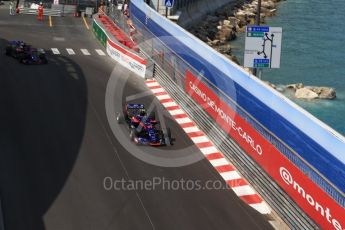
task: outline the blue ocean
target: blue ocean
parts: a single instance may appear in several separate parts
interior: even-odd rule
[[[302,82],[304,85],[319,86],[326,86],[335,88],[337,93],[337,98],[334,100],[326,100],[304,101],[290,98],[296,103],[322,121],[340,133],[345,136],[345,0],[333,0],[329,1],[319,0],[289,0],[279,3],[277,14],[273,17],[266,20],[266,24],[270,26],[283,27],[283,34],[281,64],[281,69],[264,70],[262,74],[262,80],[271,82],[277,85],[283,85]],[[242,65],[243,63],[244,34],[239,34],[237,40],[231,43],[233,50],[233,54],[237,56]]]

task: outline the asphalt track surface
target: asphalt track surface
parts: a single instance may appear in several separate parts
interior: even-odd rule
[[[183,167],[159,167],[141,161],[128,152],[115,137],[110,129],[105,110],[105,92],[107,83],[115,64],[107,56],[91,55],[55,55],[48,53],[49,64],[40,66],[28,66],[20,64],[14,59],[1,54],[0,60],[0,193],[6,230],[81,229],[85,230],[116,229],[124,230],[143,229],[167,230],[172,229],[272,229],[267,220],[240,200],[231,190],[218,190],[184,191],[180,189],[174,191],[161,189],[128,191],[103,188],[104,177],[110,177],[114,179],[149,180],[156,177],[174,180],[187,179],[205,181],[210,180],[214,181],[222,179],[206,159]],[[53,18],[53,27],[49,27],[47,19],[43,22],[37,22],[34,17],[24,15],[9,17],[7,10],[0,10],[0,47],[2,51],[8,40],[19,39],[48,50],[52,47],[62,50],[66,48],[94,50],[103,48],[86,28],[80,18]],[[176,138],[175,145],[154,150],[166,154],[169,150],[189,148],[190,152],[198,152],[178,125],[168,119],[167,123]],[[122,98],[147,90],[142,81],[131,74]],[[152,103],[153,95],[142,97],[141,102]],[[127,132],[124,128],[118,132]]]

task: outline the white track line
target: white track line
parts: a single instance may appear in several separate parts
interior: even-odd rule
[[[155,89],[151,89],[151,90],[154,94],[164,92],[166,91],[162,88],[157,88]]]
[[[220,152],[213,146],[208,147],[200,148],[201,152],[205,155],[209,155],[210,154]]]
[[[198,127],[194,126],[192,127],[183,128],[184,131],[188,134],[189,133],[201,131],[200,130]]]
[[[210,163],[215,167],[226,165],[230,165],[229,164],[225,158],[219,158],[221,159],[210,160]]]
[[[149,82],[151,83],[146,83],[146,84],[149,88],[152,87],[156,86],[160,86],[158,82]]]
[[[242,186],[234,187],[232,188],[233,190],[237,195],[238,196],[253,195],[257,193],[248,185],[244,185]]]
[[[175,110],[169,110],[169,113],[172,115],[176,115],[185,114],[184,111],[180,110],[182,109],[177,109]]]
[[[220,173],[220,174],[225,181],[233,180],[242,178],[237,171],[228,171],[226,172]]]
[[[105,53],[100,49],[95,49],[95,51],[96,51],[98,55],[103,56],[105,56]]]
[[[170,107],[176,106],[178,105],[174,102],[165,102],[167,103],[163,103],[163,106],[167,108]]]
[[[56,55],[60,54],[59,50],[56,48],[51,48],[51,51],[54,52],[52,53]]]
[[[74,50],[70,48],[66,48],[66,52],[67,51],[69,55],[75,55],[75,54]]]
[[[191,138],[194,143],[203,143],[211,141],[205,136],[200,136],[198,137],[193,137]]]
[[[159,99],[158,100],[170,99],[171,97],[167,94],[163,95],[161,95],[155,96]]]
[[[176,122],[179,124],[189,123],[193,121],[191,119],[187,117],[188,118],[182,118],[176,119]]]
[[[83,54],[87,56],[90,55],[91,55],[87,49],[80,49]]]
[[[271,211],[269,207],[263,202],[255,204],[249,204],[251,207],[258,211],[262,214],[269,214]],[[275,221],[270,221],[270,223],[274,226]]]

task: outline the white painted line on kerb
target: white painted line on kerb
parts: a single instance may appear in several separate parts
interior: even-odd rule
[[[179,124],[189,123],[192,122],[190,118],[186,117],[188,118],[182,118],[176,119],[176,122]]]
[[[163,95],[161,95],[155,96],[159,99],[158,100],[170,99],[170,96],[167,94]]]
[[[205,155],[209,155],[210,154],[220,152],[213,146],[208,147],[200,148],[201,152]]]
[[[169,110],[169,113],[172,115],[176,115],[185,114],[184,111],[180,110],[182,109],[177,109],[175,110]]]
[[[89,51],[86,49],[80,49],[83,54],[86,55],[90,55]]]
[[[167,108],[170,107],[176,106],[178,105],[174,102],[165,102],[167,103],[163,103],[163,106]]]
[[[237,195],[237,196],[252,195],[256,194],[256,193],[249,185],[246,185],[242,186],[234,187],[232,188],[233,190]]]
[[[103,56],[105,56],[105,53],[100,49],[95,49],[95,51],[96,51],[98,55]]]
[[[229,164],[225,158],[219,158],[221,159],[210,160],[210,163],[215,167],[226,165],[230,165]]]
[[[258,211],[262,214],[269,214],[271,211],[269,207],[263,202],[256,204],[249,204],[251,207]],[[274,226],[275,221],[271,221],[269,222]],[[273,224],[271,223],[273,222]],[[278,229],[277,227],[276,229]]]
[[[151,83],[147,83],[145,84],[149,87],[160,86],[158,82],[149,82]]]
[[[205,136],[200,136],[198,137],[193,137],[191,138],[194,143],[203,143],[211,141]]]
[[[162,88],[159,88],[155,89],[151,89],[151,90],[154,94],[157,93],[165,92],[166,91]]]
[[[74,50],[70,48],[66,48],[66,52],[67,51],[69,55],[75,55],[75,54]]]
[[[56,48],[51,48],[51,49],[54,55],[55,54],[60,54],[59,50]]]
[[[242,178],[238,173],[237,171],[230,171],[221,173],[220,174],[225,181],[228,181]]]
[[[201,130],[197,127],[195,126],[193,127],[187,127],[182,129],[187,133],[197,132]]]

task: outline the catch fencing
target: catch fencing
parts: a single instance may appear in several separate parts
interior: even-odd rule
[[[169,23],[139,2],[133,0],[135,4],[131,10],[131,19],[138,31],[135,37],[143,53],[155,63],[154,76],[195,120],[199,126],[209,133],[210,137],[248,179],[251,183],[272,207],[282,216],[291,227],[308,229],[316,227],[313,221],[326,228],[330,225],[337,226],[338,222],[344,223],[344,193],[297,152],[272,131],[278,127],[269,128],[259,121],[243,102],[234,100],[231,96],[241,96],[245,91],[238,86],[235,81],[233,92],[224,92],[222,84],[214,84],[215,79],[214,74],[207,69],[199,70],[196,65],[209,65],[207,58],[201,61],[198,56],[192,53],[185,57],[181,50],[185,48],[178,37],[164,38],[168,26],[173,31],[180,31],[173,23]],[[213,118],[211,113],[206,113],[207,109],[200,104],[194,94],[190,94],[187,82],[187,72],[207,87],[209,91],[217,92],[220,99],[242,119],[244,123],[255,129],[255,133],[259,134],[258,139],[264,138],[263,143],[268,143],[270,153],[276,153],[272,157],[264,162],[245,151],[244,145],[230,137],[228,132],[213,121],[220,121]],[[250,78],[229,63],[229,68],[239,72],[248,82],[248,87],[262,89],[257,80]],[[280,166],[280,174],[270,163],[276,166],[282,162],[275,162],[273,157],[279,156],[284,162],[288,158],[289,170]],[[123,18],[115,14],[114,19],[118,25],[122,25],[126,28]],[[335,217],[331,222],[325,218],[325,212],[332,212]],[[320,129],[321,133],[326,133],[322,126],[314,125],[316,131]],[[300,142],[304,140],[297,140],[295,136],[287,136],[292,141]],[[190,40],[191,36],[184,31],[180,32]],[[291,170],[293,177],[284,180]],[[271,93],[273,98],[277,95],[265,89],[265,93]],[[273,111],[262,116],[276,115]],[[208,58],[219,57],[209,50],[212,55]],[[252,101],[255,97],[246,97],[247,101]],[[311,146],[313,151],[317,151],[317,145]],[[285,123],[281,123],[281,127],[290,127]],[[217,65],[209,68],[218,71]],[[296,129],[296,136],[303,135]],[[260,101],[256,103],[262,107],[260,109],[264,108]],[[305,146],[309,147],[313,142],[308,142]],[[271,123],[278,123],[274,118]],[[167,25],[165,29],[159,25]],[[305,213],[312,217],[313,222]],[[292,130],[285,130],[287,134]],[[199,42],[194,43],[200,47]],[[230,76],[228,81],[233,81]],[[307,116],[302,120],[308,120]],[[335,149],[331,145],[329,149]],[[233,75],[230,71],[228,76]],[[224,64],[223,60],[219,65]],[[334,141],[339,141],[335,137]],[[225,75],[216,77],[221,78]],[[208,75],[213,77],[204,77]],[[290,111],[294,113],[299,111]],[[193,45],[188,48],[192,49]]]

